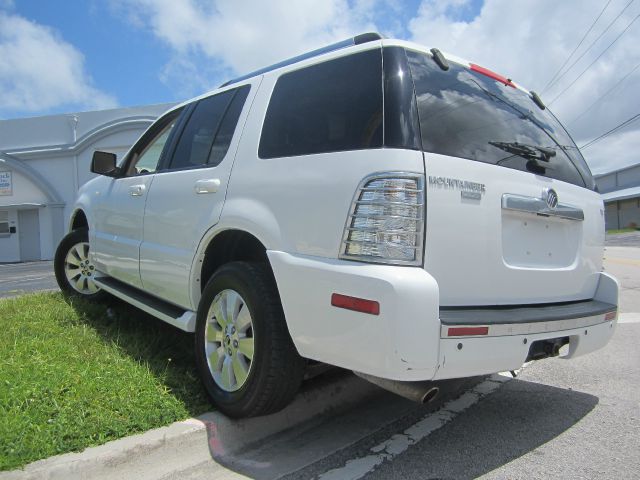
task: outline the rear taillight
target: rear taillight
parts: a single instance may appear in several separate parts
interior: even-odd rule
[[[421,265],[422,260],[424,225],[424,177],[418,174],[399,172],[389,172],[370,176],[362,181],[354,198],[346,224],[343,239],[341,258],[370,262],[409,265]]]

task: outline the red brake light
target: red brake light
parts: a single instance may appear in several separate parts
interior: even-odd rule
[[[489,77],[505,85],[515,88],[515,84],[513,84],[511,80],[496,73],[490,70],[475,64],[471,63],[470,66],[471,70],[479,73]]]
[[[379,315],[380,307],[379,303],[376,301],[369,300],[333,293],[331,299],[331,305],[337,307],[374,315]]]

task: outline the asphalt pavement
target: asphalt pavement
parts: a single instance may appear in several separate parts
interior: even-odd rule
[[[14,263],[0,264],[0,298],[4,298],[16,296],[37,291],[57,290],[58,289],[53,270],[53,261],[40,261],[38,262]]]
[[[617,246],[636,247],[640,247],[640,231],[636,231],[632,232],[613,234],[607,234],[605,242],[607,246]]]

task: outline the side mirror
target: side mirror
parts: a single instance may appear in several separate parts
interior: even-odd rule
[[[116,166],[116,161],[117,157],[116,154],[100,151],[95,151],[93,154],[91,168],[91,172],[102,175],[109,176],[113,177],[117,175],[118,169]]]

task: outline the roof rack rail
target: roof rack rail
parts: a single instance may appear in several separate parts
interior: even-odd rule
[[[383,39],[384,38],[381,34],[374,32],[367,32],[356,36],[306,53],[290,58],[269,66],[265,67],[223,83],[220,87],[224,87],[277,69],[286,66],[327,53],[352,46]]]

